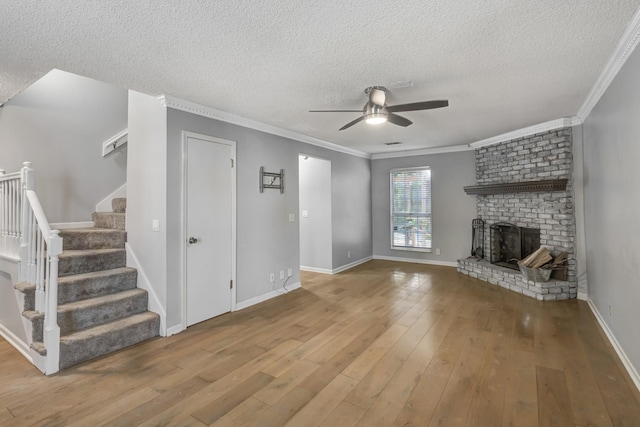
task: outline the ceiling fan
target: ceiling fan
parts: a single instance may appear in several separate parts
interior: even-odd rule
[[[364,92],[369,98],[367,102],[362,110],[310,110],[310,112],[362,112],[362,116],[348,123],[338,130],[344,130],[364,120],[369,124],[378,124],[386,122],[405,127],[411,125],[413,122],[405,118],[393,113],[402,112],[432,109],[446,107],[449,105],[448,100],[436,100],[390,106],[386,104],[386,94],[388,90],[381,86],[373,86],[365,89]]]

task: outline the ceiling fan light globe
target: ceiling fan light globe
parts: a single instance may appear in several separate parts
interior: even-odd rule
[[[369,124],[374,125],[381,124],[387,121],[387,117],[382,115],[375,115],[377,116],[372,116],[365,119],[366,123]]]

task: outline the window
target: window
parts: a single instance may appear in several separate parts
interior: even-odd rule
[[[432,225],[431,216],[431,174],[429,166],[420,168],[398,169],[390,170],[391,224],[391,249],[415,250],[429,252],[431,248]]]

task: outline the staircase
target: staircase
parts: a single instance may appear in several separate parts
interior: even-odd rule
[[[60,329],[60,370],[157,336],[159,331],[159,315],[147,311],[148,296],[146,291],[137,288],[137,270],[125,266],[125,243],[126,239],[125,222],[126,199],[113,199],[113,213],[93,213],[94,228],[60,230],[60,235],[63,239],[63,251],[59,258],[58,309],[57,318]],[[22,283],[15,286],[25,294],[25,310],[23,315],[32,322],[33,343],[32,348],[42,355],[47,354],[43,342],[44,314],[35,311],[35,287]]]

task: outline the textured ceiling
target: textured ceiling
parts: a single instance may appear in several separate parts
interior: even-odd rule
[[[264,0],[206,1],[144,1],[0,0],[0,103],[8,100],[52,69],[57,68],[149,94],[166,94],[369,153],[428,148],[465,144],[535,124],[576,114],[610,57],[617,42],[640,4],[640,0],[481,0],[467,1],[433,0],[268,1]],[[449,108],[401,113],[415,123],[406,129],[389,124],[373,126],[362,123],[340,133],[337,128],[358,117],[358,113],[308,113],[309,109],[361,109],[366,100],[362,89],[375,84],[390,88],[389,105],[436,99],[449,99]],[[404,145],[387,147],[384,142],[402,141]]]

